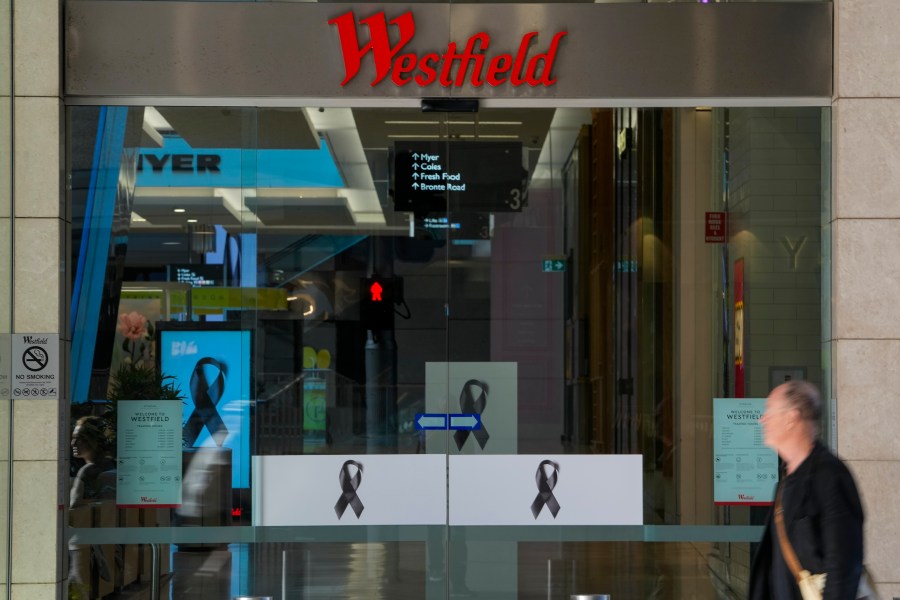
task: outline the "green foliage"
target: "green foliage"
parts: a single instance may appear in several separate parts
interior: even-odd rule
[[[183,400],[184,396],[180,389],[175,382],[174,376],[162,374],[152,367],[138,366],[132,363],[123,363],[114,374],[108,393],[108,399],[113,402],[120,400]]]

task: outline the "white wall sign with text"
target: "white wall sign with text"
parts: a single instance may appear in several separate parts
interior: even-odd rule
[[[116,502],[119,507],[178,507],[182,502],[182,458],[181,437],[182,403],[178,400],[120,400],[117,404],[117,417]]]
[[[59,396],[59,334],[34,333],[28,334],[16,333],[11,335],[12,339],[11,355],[9,359],[12,379],[12,398],[17,399],[36,399],[57,400]]]
[[[713,398],[714,445],[713,450],[714,503],[718,505],[745,505],[754,506],[771,504],[774,498],[774,492],[778,478],[778,462],[776,453],[764,445],[761,425],[759,419],[765,409],[766,398]]]

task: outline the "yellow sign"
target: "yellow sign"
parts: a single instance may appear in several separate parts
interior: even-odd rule
[[[174,291],[170,293],[171,312],[184,312],[187,306],[186,297],[189,292],[191,295],[191,306],[193,314],[202,315],[221,314],[226,310],[288,310],[287,291],[279,288],[208,287],[209,288],[193,288],[189,291]],[[150,298],[162,298],[163,290],[135,290],[122,291],[121,297],[129,299]]]

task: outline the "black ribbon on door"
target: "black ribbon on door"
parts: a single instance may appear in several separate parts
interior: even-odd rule
[[[531,506],[531,510],[536,520],[543,507],[546,505],[555,519],[561,507],[552,492],[557,482],[557,476],[560,470],[559,465],[553,461],[549,460],[543,460],[539,465],[536,474],[536,481],[539,492]],[[547,471],[544,467],[552,467],[552,473],[548,476]]]
[[[486,407],[489,390],[488,384],[479,380],[471,379],[466,382],[463,387],[461,392],[459,401],[461,412],[469,414],[474,413],[481,415]],[[457,430],[454,434],[454,439],[459,450],[461,451],[471,432],[483,451],[490,436],[487,432],[482,419],[480,428],[473,430]],[[480,391],[477,397],[472,393],[474,388]]]
[[[183,441],[187,446],[192,448],[204,426],[208,429],[212,438],[219,447],[223,445],[229,432],[217,410],[217,404],[221,399],[224,392],[227,374],[227,367],[225,363],[209,357],[204,357],[197,362],[190,379],[190,391],[194,404],[194,408],[183,428]],[[215,375],[210,382],[207,367],[212,367],[215,371]]]
[[[345,511],[348,505],[352,508],[358,519],[365,508],[364,507],[356,492],[361,482],[363,469],[363,465],[357,461],[347,460],[343,464],[339,473],[339,482],[341,487],[342,493],[334,508],[339,520]],[[356,472],[351,477],[350,468],[351,466],[356,468]]]

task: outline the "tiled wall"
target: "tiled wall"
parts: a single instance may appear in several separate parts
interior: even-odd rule
[[[730,131],[729,210],[732,221],[729,226],[733,237],[731,262],[744,259],[745,397],[765,397],[771,388],[770,368],[803,367],[807,378],[820,385],[821,343],[821,183],[821,155],[820,108],[738,108],[729,110]]]
[[[11,228],[15,242],[12,266],[12,332],[63,333],[61,305],[63,221],[62,108],[60,78],[60,0],[29,0],[16,3],[12,25],[12,100],[13,150],[12,154],[13,218]],[[60,442],[60,402],[17,400],[11,410],[13,443],[12,546],[11,599],[57,598],[61,592],[63,549],[59,469],[63,455]]]
[[[866,511],[866,558],[884,598],[900,597],[900,505],[895,497],[900,484],[900,442],[897,433],[900,422],[900,395],[895,375],[900,357],[900,323],[894,301],[900,291],[900,136],[900,36],[896,34],[900,18],[900,3],[895,0],[835,0],[835,93],[832,118],[833,140],[833,286],[834,388],[837,401],[837,449],[855,473],[862,492]]]
[[[11,47],[4,42],[0,47],[0,361],[6,353],[7,344],[5,336],[10,330],[10,316],[11,288],[10,284],[11,224],[11,117]],[[10,394],[3,390],[9,386],[0,384],[0,515],[0,545],[0,595],[6,593],[8,578],[7,570],[8,560],[6,542],[9,529],[6,517],[10,466],[8,447],[10,415]],[[0,0],[0,40],[9,40],[11,28],[11,0]]]

